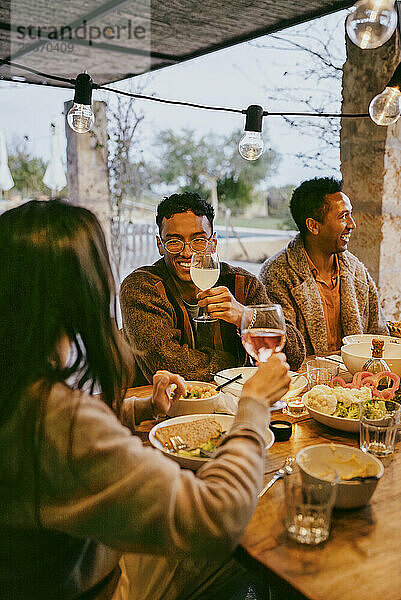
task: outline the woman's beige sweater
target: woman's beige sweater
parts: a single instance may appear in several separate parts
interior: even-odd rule
[[[116,567],[121,551],[199,557],[220,560],[232,551],[254,510],[263,475],[264,441],[268,418],[268,409],[252,399],[241,399],[232,431],[216,457],[196,473],[180,469],[178,464],[154,449],[143,446],[139,438],[133,435],[101,400],[71,390],[63,384],[55,384],[44,407],[40,454],[33,452],[32,434],[40,431],[40,424],[32,419],[32,406],[40,401],[37,392],[25,395],[11,417],[0,429],[0,597],[5,600],[73,600],[95,585]]]

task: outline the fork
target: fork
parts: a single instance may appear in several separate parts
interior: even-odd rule
[[[258,494],[258,498],[261,498],[270,488],[277,480],[283,478],[287,474],[291,473],[293,469],[293,466],[295,462],[295,457],[287,457],[283,466],[283,467],[278,470],[264,487]]]
[[[189,451],[194,450],[198,447],[194,448],[189,448],[188,445],[182,439],[178,434],[177,436],[173,436],[169,438],[174,452],[177,452],[181,450],[187,450]],[[200,448],[200,452],[204,457],[213,458],[215,454],[214,452],[210,452],[206,450]]]

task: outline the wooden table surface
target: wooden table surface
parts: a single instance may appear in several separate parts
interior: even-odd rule
[[[328,541],[316,547],[304,546],[288,539],[284,526],[284,495],[283,482],[279,481],[260,499],[256,510],[240,542],[235,557],[262,580],[274,585],[279,600],[289,600],[305,598],[312,600],[401,600],[401,455],[398,447],[393,455],[383,460],[385,471],[368,505],[360,509],[344,510],[334,510],[331,533]],[[341,432],[327,428],[308,417],[294,418],[275,412],[274,417],[293,421],[293,434],[289,441],[275,443],[267,454],[265,481],[269,480],[275,470],[282,466],[286,456],[296,454],[302,447],[319,443],[336,442],[358,447],[358,435]],[[149,395],[150,385],[130,391],[138,395]],[[151,421],[143,424],[143,432],[149,431]]]
[[[277,482],[259,501],[257,508],[241,540],[241,547],[235,555],[250,569],[268,582],[272,577],[281,591],[280,599],[303,598],[314,600],[401,600],[401,479],[401,457],[398,448],[393,455],[383,460],[385,471],[368,505],[359,509],[345,510],[334,510],[331,533],[328,542],[316,547],[309,547],[298,544],[287,537],[284,526],[284,487],[282,481]],[[295,454],[304,446],[332,442],[358,446],[358,434],[348,434],[330,429],[309,418],[295,422],[292,436],[288,442],[276,442],[269,451],[268,463],[274,471],[282,465],[286,456]],[[266,481],[271,477],[271,473],[266,476]]]

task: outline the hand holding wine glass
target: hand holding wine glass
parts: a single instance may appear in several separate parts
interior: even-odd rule
[[[218,280],[220,272],[220,264],[217,252],[210,252],[194,252],[191,259],[191,265],[190,272],[192,280],[198,288],[204,291],[212,287]],[[202,307],[201,307],[199,316],[194,318],[195,321],[200,322],[213,322],[217,320],[207,315]]]
[[[280,352],[285,343],[285,318],[281,306],[276,303],[271,305],[255,305],[245,307],[241,322],[241,337],[244,348],[250,356],[259,362],[266,362],[273,352]],[[256,323],[257,327],[253,327],[254,323]]]

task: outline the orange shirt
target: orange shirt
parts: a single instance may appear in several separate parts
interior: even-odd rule
[[[305,250],[306,257],[313,276],[316,282],[323,307],[324,312],[329,352],[335,351],[340,349],[342,344],[342,332],[340,314],[340,282],[338,257],[335,253],[334,268],[331,277],[331,283],[329,284],[322,280],[316,267]]]

